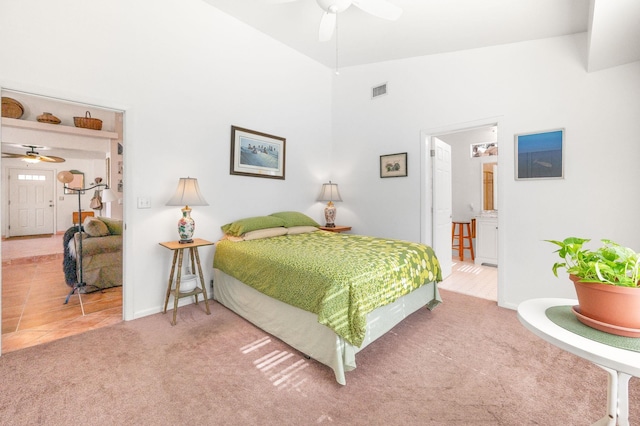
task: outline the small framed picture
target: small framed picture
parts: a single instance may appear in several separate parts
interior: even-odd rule
[[[515,135],[515,180],[536,179],[562,179],[564,176],[563,172],[564,156],[564,129],[554,129],[549,131],[519,134]]]
[[[234,126],[232,126],[231,139],[231,155],[230,174],[235,175],[241,175],[285,180],[285,171],[286,139],[284,138]]]
[[[380,178],[397,177],[404,177],[408,176],[407,169],[407,152],[401,153],[385,155],[380,155]]]

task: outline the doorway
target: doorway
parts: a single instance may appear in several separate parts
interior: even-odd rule
[[[9,186],[9,237],[50,234],[54,234],[53,205],[53,197],[54,189],[53,172],[49,170],[33,170],[25,168],[9,168],[8,172]]]
[[[122,185],[124,133],[124,111],[3,88],[1,96],[13,99],[23,106],[22,117],[2,117],[2,178],[3,190],[1,196],[2,262],[2,332],[0,353],[42,343],[122,321],[123,317],[123,285],[82,295],[83,308],[76,293],[65,304],[65,300],[71,289],[63,268],[64,251],[63,235],[75,226],[75,220],[88,214],[122,220],[124,211]],[[82,172],[85,188],[100,182],[107,184],[117,195],[116,201],[105,204],[102,209],[92,210],[89,206],[95,190],[87,191],[78,197],[77,192],[67,192],[55,177],[62,171]],[[85,114],[102,119],[102,129],[76,127],[74,121]],[[44,110],[49,112],[61,120],[58,124],[41,119]],[[25,157],[25,151],[35,151],[41,158],[34,162],[31,154]],[[78,203],[82,206],[82,214],[78,214]]]
[[[493,299],[500,304],[501,298],[501,279],[497,268],[498,260],[492,265],[477,260],[461,262],[451,251],[451,221],[476,222],[478,217],[493,216],[496,221],[496,234],[498,227],[498,205],[501,199],[498,193],[500,174],[497,173],[499,156],[493,154],[497,151],[498,139],[499,118],[448,126],[421,131],[421,140],[423,151],[422,167],[423,171],[422,185],[423,213],[421,220],[423,241],[434,246],[436,251],[450,267],[447,272],[457,276],[448,282],[455,281],[457,287],[467,282],[471,288],[478,284],[482,276],[482,297],[492,293],[496,295]],[[434,149],[437,143],[445,143],[451,147],[451,185],[448,189],[449,193],[444,195],[438,192],[446,191],[447,187],[437,183]],[[495,191],[490,194],[483,194],[483,188],[489,187],[483,181],[483,164],[487,162],[493,162],[492,170],[496,178],[490,187]],[[443,199],[451,199],[448,227],[442,226],[443,220],[436,203]],[[480,156],[484,149],[478,150],[479,143],[484,147],[491,147],[490,152]],[[483,205],[495,204],[495,211],[487,212]],[[479,235],[475,235],[473,242],[476,249]],[[497,245],[499,240],[495,234],[495,250],[499,253]],[[479,288],[469,289],[468,295],[477,292]],[[484,201],[491,196],[491,202]],[[482,241],[487,241],[485,236]]]

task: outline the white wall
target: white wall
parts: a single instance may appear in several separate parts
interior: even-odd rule
[[[637,165],[640,154],[640,62],[592,73],[586,73],[582,53],[586,44],[586,34],[571,36],[382,63],[342,69],[339,77],[335,78],[334,101],[333,175],[340,186],[345,206],[339,206],[340,222],[352,225],[357,232],[420,241],[420,131],[478,121],[490,117],[501,117],[498,139],[499,148],[500,305],[513,307],[525,299],[537,297],[575,297],[568,279],[555,279],[550,270],[555,258],[552,246],[542,240],[578,236],[594,239],[610,238],[640,251],[640,222],[636,219],[640,203],[635,186],[640,179],[640,169]],[[559,128],[566,128],[565,180],[514,181],[513,134]],[[407,151],[409,177],[390,179],[379,179],[378,155]],[[388,82],[389,94],[376,100],[370,100],[370,88],[382,82]]]
[[[220,226],[236,218],[269,213],[279,210],[300,210],[320,220],[323,206],[315,201],[321,183],[329,179],[331,124],[331,71],[222,13],[200,0],[105,0],[99,1],[59,0],[54,7],[46,0],[27,0],[19,2],[1,2],[0,10],[0,86],[125,110],[125,137],[124,204],[126,225],[125,242],[125,317],[131,319],[160,311],[163,304],[172,253],[157,243],[177,239],[177,222],[180,216],[180,208],[165,206],[180,177],[197,177],[208,207],[194,207],[192,215],[196,222],[196,236],[215,241],[221,236]],[[286,137],[286,180],[278,180],[229,175],[231,124]],[[213,247],[200,249],[207,282],[211,277]],[[136,209],[138,196],[151,199],[151,209]]]

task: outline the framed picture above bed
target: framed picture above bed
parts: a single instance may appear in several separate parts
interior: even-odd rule
[[[380,178],[397,177],[404,177],[408,176],[407,169],[407,153],[396,153],[398,154],[380,155]]]
[[[286,138],[284,138],[235,126],[232,126],[231,139],[230,174],[277,179],[285,179]]]

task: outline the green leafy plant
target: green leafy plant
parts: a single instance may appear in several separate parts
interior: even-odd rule
[[[582,281],[604,283],[618,286],[637,287],[640,279],[640,254],[630,248],[622,246],[608,239],[601,240],[603,245],[593,250],[582,247],[591,240],[573,237],[569,237],[562,241],[550,240],[544,240],[560,247],[556,252],[564,261],[554,263],[552,268],[554,275],[558,276],[558,269],[565,269],[570,275],[574,275]]]

